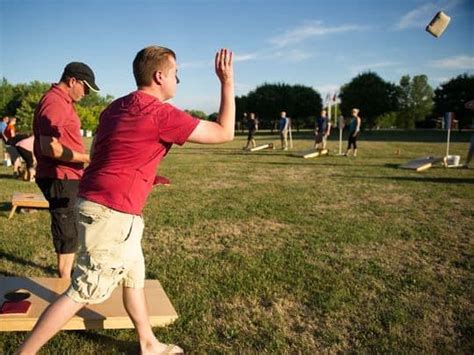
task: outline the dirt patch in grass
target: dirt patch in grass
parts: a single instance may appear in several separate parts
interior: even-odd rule
[[[282,230],[290,227],[277,221],[260,219],[252,219],[244,222],[238,221],[229,222],[227,221],[215,221],[211,223],[199,223],[195,225],[189,230],[178,233],[176,229],[166,228],[162,228],[153,236],[146,237],[147,239],[160,240],[165,244],[164,247],[178,248],[186,252],[186,257],[192,258],[198,256],[202,256],[221,252],[227,250],[239,253],[246,256],[254,256],[265,250],[272,249],[276,249],[282,246],[286,239],[282,235]]]

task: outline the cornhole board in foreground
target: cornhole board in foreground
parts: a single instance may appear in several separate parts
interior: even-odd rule
[[[4,295],[8,292],[20,289],[26,290],[32,294],[27,300],[31,302],[31,307],[26,315],[20,315],[0,314],[0,331],[30,331],[46,307],[68,288],[70,282],[56,278],[0,277],[0,295],[2,304],[5,300]],[[122,304],[122,287],[118,286],[110,298],[101,304],[89,305],[84,308],[61,329],[66,330],[91,329],[115,329],[134,328]],[[145,290],[150,322],[153,327],[162,327],[174,322],[179,317],[158,280],[145,280]]]
[[[38,208],[48,208],[49,204],[42,194],[38,193],[26,193],[14,192],[12,198],[12,208],[10,214],[8,218],[11,219],[14,215],[17,207]]]
[[[311,149],[309,150],[308,150],[293,154],[293,155],[297,157],[301,157],[306,159],[308,158],[312,158],[321,156],[329,154],[327,149],[319,150],[321,149]]]
[[[266,149],[270,149],[270,150],[274,148],[272,143],[268,143],[270,144],[266,144],[255,147],[250,149],[250,152],[253,152]]]
[[[443,161],[443,159],[439,157],[423,157],[408,162],[404,164],[400,165],[400,168],[405,169],[416,170],[414,171],[418,172],[424,171],[430,168],[435,164]]]

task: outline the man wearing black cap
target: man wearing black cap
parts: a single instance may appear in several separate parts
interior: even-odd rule
[[[58,263],[58,273],[61,278],[70,278],[72,267],[77,246],[77,233],[73,211],[75,203],[80,179],[83,173],[83,164],[89,162],[89,155],[85,149],[80,132],[80,120],[75,110],[74,103],[78,102],[91,91],[100,91],[95,82],[95,76],[90,67],[83,63],[73,62],[67,65],[58,84],[53,84],[40,101],[35,111],[33,123],[34,139],[34,153],[37,160],[36,182],[48,201],[51,218],[51,230]]]

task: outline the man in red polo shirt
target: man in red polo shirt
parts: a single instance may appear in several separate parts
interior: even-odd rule
[[[58,84],[53,84],[40,101],[36,108],[33,121],[34,143],[34,154],[37,160],[36,182],[48,201],[51,218],[51,229],[54,247],[57,254],[58,273],[61,278],[70,278],[75,253],[77,249],[77,230],[74,215],[74,207],[78,191],[79,181],[83,173],[83,164],[89,162],[89,156],[86,152],[80,132],[80,120],[75,110],[74,103],[79,102],[90,90],[98,91],[93,71],[86,64],[78,62],[72,62],[67,65]]]
[[[152,354],[168,353],[172,354],[183,353],[179,346],[162,344],[155,337],[149,323],[143,287],[145,275],[144,261],[141,245],[141,239],[144,226],[141,213],[155,180],[157,166],[173,145],[188,142],[208,144],[228,142],[234,138],[235,111],[232,52],[222,48],[215,56],[215,71],[221,83],[221,104],[217,122],[201,121],[164,102],[174,96],[178,84],[176,58],[174,52],[167,48],[152,46],[139,51],[133,63],[133,70],[138,90],[113,102],[102,112],[91,153],[92,158],[80,184],[79,197],[76,209],[79,235],[79,247],[77,263],[69,289],[45,311],[19,352],[34,353],[59,330],[76,313],[85,305],[103,302],[119,284],[123,284],[124,305],[138,333],[141,353]]]

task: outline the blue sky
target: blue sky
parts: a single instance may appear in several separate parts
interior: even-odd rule
[[[474,74],[474,0],[366,0],[302,1],[298,0],[246,1],[189,0],[185,1],[102,0],[60,1],[44,0],[40,1],[0,0],[0,74],[13,84],[37,80],[47,82],[57,82],[64,67],[69,61],[84,61],[92,67],[103,95],[108,94],[118,97],[135,90],[131,64],[136,53],[145,46],[155,44],[172,48],[177,54],[180,82],[173,104],[183,109],[199,109],[209,113],[219,110],[219,85],[213,70],[213,58],[217,48],[226,47],[234,50],[236,94],[243,95],[265,82],[272,83],[280,82],[311,86],[324,97],[360,73],[369,70],[376,72],[387,81],[398,82],[402,75],[427,74],[433,87],[446,80],[463,73]],[[451,18],[451,22],[444,34],[437,39],[423,30],[438,10],[444,10]]]

